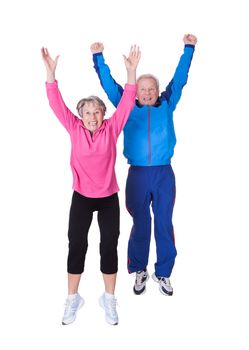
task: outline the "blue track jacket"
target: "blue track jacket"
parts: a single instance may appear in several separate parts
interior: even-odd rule
[[[185,45],[184,52],[181,57],[172,80],[161,94],[154,106],[144,105],[140,105],[137,101],[124,128],[124,155],[127,159],[129,164],[136,166],[154,166],[170,164],[171,159],[173,155],[176,139],[173,121],[173,112],[181,96],[182,90],[188,79],[188,74],[195,47],[192,45]],[[123,88],[113,79],[109,68],[105,61],[102,53],[93,54],[94,67],[98,75],[101,84],[109,99],[116,108],[123,94]]]

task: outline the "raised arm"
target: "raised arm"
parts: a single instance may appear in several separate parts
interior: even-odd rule
[[[47,48],[42,47],[41,51],[43,62],[44,62],[47,73],[47,82],[49,83],[53,83],[55,80],[55,73],[59,57],[59,55],[58,54],[54,60],[53,60],[50,55],[47,49]]]
[[[139,48],[135,45],[133,46],[131,46],[129,54],[128,58],[124,55],[123,54],[124,62],[126,67],[127,73],[127,84],[136,84],[136,70],[141,56],[141,52]]]
[[[141,55],[139,48],[140,47],[132,46],[131,47],[128,58],[123,54],[125,66],[127,71],[127,84],[125,84],[125,88],[120,101],[117,107],[116,111],[110,119],[110,121],[113,125],[113,129],[117,138],[124,127],[127,120],[133,108],[135,103],[136,93],[136,71]]]
[[[53,60],[50,55],[46,48],[42,48],[41,51],[42,57],[47,73],[46,89],[50,107],[51,107],[54,113],[59,120],[66,129],[70,132],[70,130],[78,120],[78,119],[68,108],[65,104],[58,87],[58,84],[55,78],[55,73],[59,56],[58,56]]]
[[[166,88],[164,92],[161,93],[160,99],[166,99],[173,111],[174,110],[181,96],[182,90],[187,82],[188,78],[188,74],[196,44],[198,39],[192,34],[187,34],[183,36],[183,41],[185,45],[184,52],[181,57],[179,62],[172,80],[170,82]]]
[[[94,68],[99,78],[101,85],[106,93],[109,99],[116,108],[122,96],[123,92],[123,90],[122,86],[117,83],[112,76],[110,70],[108,66],[105,62],[103,54],[104,46],[101,42],[96,42],[92,44],[90,48],[93,55]]]

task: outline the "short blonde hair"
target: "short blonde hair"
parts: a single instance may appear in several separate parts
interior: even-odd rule
[[[103,114],[104,116],[106,112],[106,107],[104,103],[99,97],[92,95],[86,98],[81,99],[78,103],[76,108],[81,118],[82,116],[82,115],[81,111],[85,104],[90,103],[91,103],[99,107]]]

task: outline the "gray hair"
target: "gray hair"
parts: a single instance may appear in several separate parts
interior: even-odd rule
[[[82,118],[82,114],[81,111],[85,104],[90,103],[94,104],[95,105],[100,108],[101,112],[102,110],[103,115],[105,115],[106,109],[106,107],[104,103],[99,97],[92,95],[86,98],[81,99],[78,103],[76,108],[77,108],[78,113]]]
[[[145,79],[153,79],[155,81],[158,92],[159,90],[159,82],[158,78],[151,74],[142,74],[144,75],[140,75],[137,80],[137,84],[140,80]]]

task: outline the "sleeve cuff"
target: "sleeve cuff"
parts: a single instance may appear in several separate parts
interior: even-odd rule
[[[185,48],[189,47],[190,48],[195,49],[195,45],[189,44],[185,44]]]
[[[99,53],[93,53],[93,55],[94,57],[99,56],[104,54],[101,52],[97,52]]]
[[[58,81],[56,80],[52,83],[50,83],[46,81],[45,84],[47,89],[48,88],[49,90],[49,88],[53,89],[52,88],[58,87]]]
[[[126,83],[125,86],[125,90],[130,91],[136,91],[137,85],[135,84],[130,84]]]

